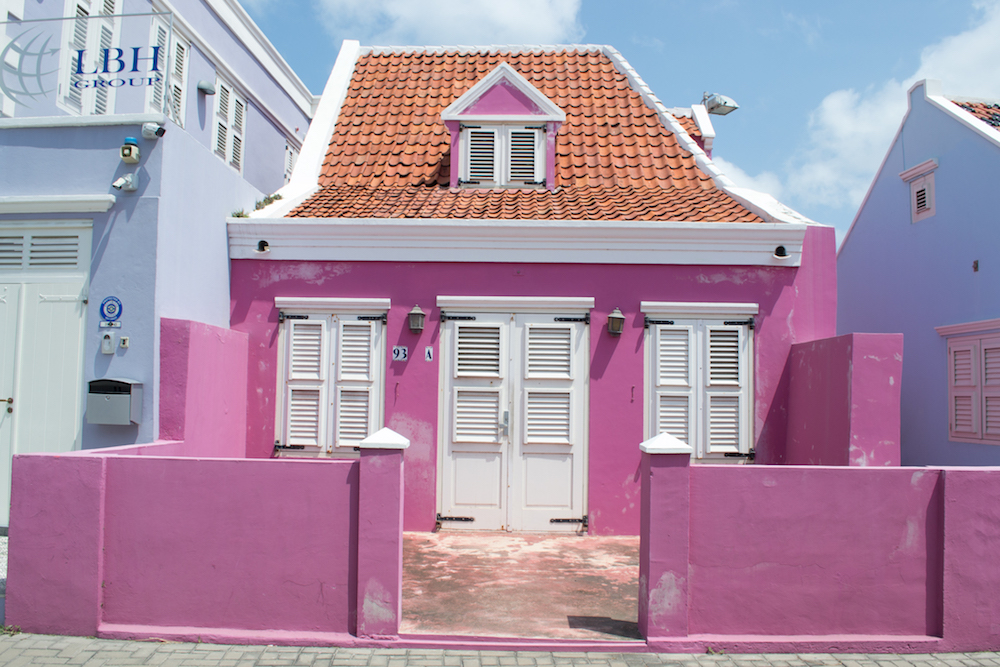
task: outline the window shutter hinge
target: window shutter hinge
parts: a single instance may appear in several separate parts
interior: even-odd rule
[[[362,315],[357,316],[357,320],[362,321],[380,321],[384,324],[387,324],[387,313],[384,313],[380,315],[374,315],[370,316]]]
[[[547,130],[548,129],[547,125],[543,124],[544,125],[525,126],[525,129],[543,130]]]
[[[481,129],[481,126],[477,125],[471,125],[460,123],[460,130],[471,129]]]
[[[550,519],[550,523],[554,524],[569,523],[582,523],[581,529],[587,530],[589,526],[589,515],[584,515],[580,518],[554,518]]]
[[[457,182],[458,182],[458,185],[476,185],[480,184],[480,181],[472,180],[466,180],[459,178]]]
[[[525,184],[530,185],[536,185],[545,187],[547,182],[544,178],[543,180],[537,181],[525,181]]]
[[[725,325],[735,326],[739,326],[746,325],[750,330],[754,330],[755,326],[755,322],[754,318],[749,318],[748,320],[738,321],[724,321]]]
[[[660,320],[652,319],[645,315],[644,320],[644,328],[648,329],[652,325],[673,325],[675,324],[674,320]]]
[[[560,322],[584,322],[589,325],[591,320],[590,313],[588,313],[582,317],[555,317],[553,321]]]
[[[440,321],[444,322],[449,320],[470,321],[476,320],[476,316],[464,316],[448,315],[442,310],[440,313]]]
[[[286,320],[305,320],[309,319],[309,315],[297,314],[288,314],[279,311],[279,323],[282,323]]]

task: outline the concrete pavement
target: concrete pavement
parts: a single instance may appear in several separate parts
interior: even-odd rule
[[[1000,667],[1000,652],[898,655],[894,654],[679,654],[479,651],[411,649],[354,649],[322,647],[244,646],[162,642],[141,642],[25,634],[0,637],[0,665],[15,667],[27,665],[78,665],[86,667],[154,665],[158,667],[251,667],[304,666],[400,667],[435,666],[471,667],[538,666],[655,667],[661,666],[680,667]]]

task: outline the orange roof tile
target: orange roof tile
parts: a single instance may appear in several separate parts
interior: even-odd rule
[[[976,117],[985,122],[993,127],[1000,129],[1000,104],[981,102],[963,102],[955,101],[955,103]]]
[[[759,218],[721,191],[636,91],[607,55],[598,50],[569,48],[556,51],[445,51],[369,52],[358,59],[321,171],[319,192],[291,213],[291,217],[406,217],[679,220],[759,222]],[[504,61],[566,112],[566,120],[556,137],[555,190],[450,190],[450,135],[440,116],[444,109]],[[698,133],[691,118],[677,118],[684,129]]]
[[[351,185],[325,187],[289,215],[293,217],[424,218],[609,220],[637,220],[727,222],[763,222],[760,218],[747,210],[720,190],[696,187],[668,188],[653,186],[636,187],[628,184],[613,186],[590,186],[558,188],[554,191],[539,189],[453,189],[432,185],[403,187]]]

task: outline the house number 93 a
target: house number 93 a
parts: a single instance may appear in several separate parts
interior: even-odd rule
[[[405,346],[393,346],[392,351],[392,361],[400,361],[404,362],[408,360],[408,348]]]

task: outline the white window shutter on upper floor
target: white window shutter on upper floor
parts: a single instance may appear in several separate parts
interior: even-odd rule
[[[537,129],[519,128],[509,128],[507,142],[508,150],[507,181],[515,183],[525,183],[530,184],[544,181],[544,162],[541,158],[544,154],[542,143],[545,137],[545,133]]]
[[[466,168],[467,176],[466,180],[480,184],[499,183],[500,177],[498,172],[499,163],[497,159],[498,145],[498,133],[496,129],[488,128],[473,128],[463,128],[464,138]]]

